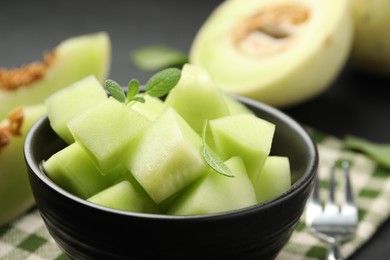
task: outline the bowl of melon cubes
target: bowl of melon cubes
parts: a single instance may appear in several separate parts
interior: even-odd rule
[[[310,192],[318,164],[318,157],[315,145],[305,130],[294,120],[278,110],[257,101],[224,93],[212,80],[203,68],[186,63],[182,69],[168,68],[153,75],[141,89],[138,80],[131,80],[126,88],[109,79],[103,86],[92,75],[53,94],[46,99],[47,114],[33,126],[27,136],[24,149],[31,187],[40,213],[52,237],[67,256],[73,259],[274,259],[289,239],[299,220]]]

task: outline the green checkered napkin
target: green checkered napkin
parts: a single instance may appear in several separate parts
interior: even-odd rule
[[[342,253],[346,257],[350,255],[360,246],[368,240],[380,225],[383,222],[388,218],[390,211],[390,171],[379,167],[376,163],[362,154],[341,150],[342,144],[340,140],[312,131],[312,135],[318,144],[318,149],[320,157],[319,175],[322,181],[321,196],[325,199],[327,195],[326,186],[326,181],[330,166],[336,161],[345,159],[351,162],[351,175],[356,197],[356,201],[359,207],[359,214],[360,221],[356,236],[354,239],[344,244],[341,249]],[[37,209],[32,209],[29,213],[0,228],[0,259],[18,260],[21,259],[38,260],[49,259],[66,259],[57,246],[46,229]],[[302,219],[292,236],[289,242],[277,258],[277,260],[320,259],[324,259],[326,254],[326,246],[320,241],[308,232]],[[343,194],[338,194],[335,196],[340,196]]]
[[[341,140],[327,136],[321,136],[317,133],[311,132],[318,145],[319,159],[319,165],[318,174],[321,180],[320,196],[325,202],[328,195],[327,188],[329,171],[332,164],[337,161],[344,160],[348,160],[351,164],[351,169],[350,171],[352,184],[355,192],[355,200],[359,209],[359,224],[356,235],[353,239],[343,244],[340,251],[345,258],[351,255],[372,236],[377,229],[389,217],[390,211],[390,170],[377,165],[374,161],[362,154],[343,150]],[[326,259],[327,248],[325,244],[310,233],[306,227],[303,216],[289,242],[277,258],[277,260]],[[343,196],[342,190],[337,189],[336,200],[341,201]],[[338,169],[336,173],[343,174],[342,170]]]

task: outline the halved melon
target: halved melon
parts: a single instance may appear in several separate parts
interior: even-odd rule
[[[24,162],[23,149],[24,140],[27,133],[33,123],[47,111],[45,107],[42,103],[41,105],[20,107],[11,112],[6,119],[0,122],[0,226],[5,223],[14,218],[25,211],[34,204],[34,201],[27,174],[27,169]]]
[[[260,100],[269,104],[281,107],[290,106],[304,101],[317,95],[326,89],[338,75],[346,62],[351,46],[353,33],[352,18],[348,1],[330,0],[322,1],[300,0],[291,1],[287,0],[228,0],[222,2],[212,13],[197,33],[190,50],[189,60],[191,64],[201,66],[207,69],[212,79],[226,91]]]
[[[58,90],[71,84],[89,75],[95,75],[98,80],[102,82],[106,77],[109,71],[111,55],[111,44],[108,34],[104,32],[91,34],[74,37],[63,41],[52,51],[46,54],[43,61],[34,63],[13,69],[0,69],[0,118],[2,118],[11,110],[20,105],[26,105],[42,103],[46,97]]]

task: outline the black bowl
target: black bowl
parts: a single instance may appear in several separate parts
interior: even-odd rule
[[[238,210],[216,214],[192,216],[175,216],[134,213],[105,208],[74,196],[59,187],[50,180],[40,168],[40,163],[65,145],[50,127],[48,117],[43,117],[32,127],[25,141],[25,154],[32,190],[38,207],[48,230],[60,247],[70,258],[79,259],[270,259],[275,258],[292,234],[303,212],[306,201],[311,191],[313,181],[318,165],[318,156],[315,144],[304,129],[295,121],[280,111],[261,103],[238,96],[238,99],[252,110],[260,117],[277,125],[271,154],[288,156],[291,164],[293,185],[288,191],[274,199],[264,203]]]

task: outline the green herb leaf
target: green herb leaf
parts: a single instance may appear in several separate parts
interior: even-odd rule
[[[146,86],[146,93],[151,96],[156,97],[161,97],[165,95],[177,84],[181,77],[181,72],[179,69],[175,68],[168,68],[156,73],[147,81]]]
[[[148,46],[146,47],[140,48],[136,50],[130,54],[130,58],[135,65],[141,69],[150,71],[154,71],[159,70],[170,67],[180,67],[184,65],[184,64],[188,62],[188,57],[183,53],[175,49],[164,46]]]
[[[382,144],[374,143],[364,139],[349,135],[345,137],[344,142],[344,149],[355,150],[362,152],[382,166],[390,169],[390,144]]]
[[[133,96],[132,101],[136,101],[141,103],[145,103],[145,98],[143,96],[139,95],[134,97]]]
[[[220,157],[207,145],[206,140],[207,120],[206,121],[203,127],[203,135],[202,133],[203,142],[201,146],[200,147],[200,152],[203,158],[209,166],[217,172],[225,176],[230,177],[234,177],[234,175],[228,167]]]
[[[133,79],[129,81],[128,85],[127,96],[127,100],[129,101],[133,99],[139,92],[140,84],[138,80],[134,79]]]
[[[202,156],[208,165],[216,171],[221,174],[228,177],[234,177],[234,175],[231,171],[216,153],[211,149],[206,145],[208,144],[202,143],[200,151]]]
[[[105,82],[105,86],[106,88],[112,96],[113,97],[119,101],[123,103],[127,102],[126,101],[126,97],[123,89],[118,83],[113,80],[109,79],[108,78]]]

